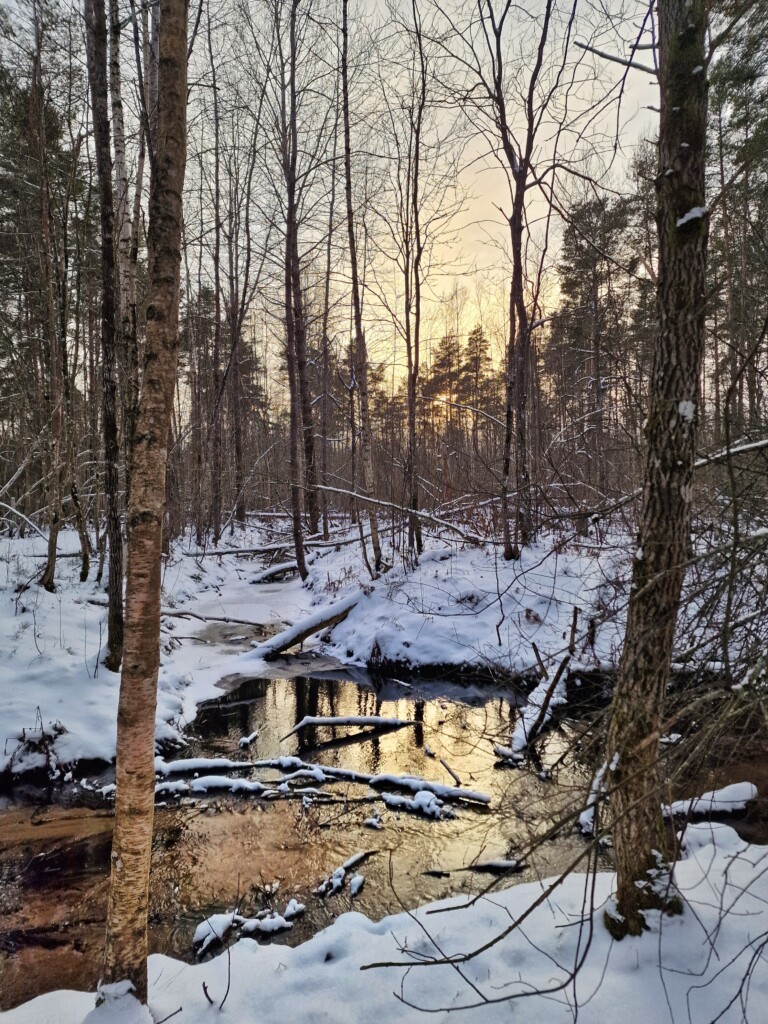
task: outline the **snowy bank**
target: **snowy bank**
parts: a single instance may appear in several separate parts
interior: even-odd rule
[[[217,685],[224,675],[262,676],[270,673],[263,657],[274,650],[263,629],[290,637],[302,637],[308,625],[323,623],[333,609],[344,608],[347,617],[323,635],[304,638],[305,646],[322,649],[345,665],[358,666],[377,660],[418,669],[442,665],[519,675],[536,667],[533,642],[551,667],[561,660],[575,607],[581,609],[573,668],[604,669],[613,666],[621,639],[622,617],[604,615],[626,558],[623,544],[601,552],[549,538],[527,548],[518,562],[505,562],[493,543],[481,548],[448,538],[433,538],[415,566],[388,550],[386,559],[395,566],[379,580],[370,581],[357,543],[321,547],[312,552],[308,584],[295,577],[278,583],[262,579],[252,570],[261,563],[232,553],[203,558],[183,557],[179,548],[163,565],[163,610],[156,735],[160,742],[180,741],[183,728],[194,719],[199,702],[222,694]],[[57,591],[51,595],[36,584],[46,547],[42,537],[4,539],[0,545],[0,712],[0,771],[19,775],[31,769],[63,773],[80,760],[110,760],[114,757],[119,676],[103,667],[106,620],[104,583],[80,582],[78,558],[61,558],[57,570]],[[268,533],[257,525],[241,536],[242,546],[256,546],[273,533],[273,523]],[[78,550],[73,531],[61,531],[59,545],[63,555]],[[216,623],[232,622],[231,636],[214,636]]]
[[[358,913],[346,913],[313,939],[295,948],[243,939],[212,961],[191,966],[157,954],[149,958],[150,1008],[155,1020],[171,1018],[179,1024],[208,1024],[232,982],[220,1017],[243,1024],[282,1024],[292,1020],[313,1024],[379,1024],[436,1020],[446,1024],[507,1024],[516,1008],[521,1020],[558,1024],[577,1019],[584,1024],[671,1022],[756,1022],[763,1019],[768,999],[768,849],[745,844],[725,825],[701,824],[686,828],[683,858],[675,870],[675,880],[687,905],[682,916],[670,918],[649,914],[650,934],[614,943],[601,921],[615,882],[612,874],[571,875],[547,896],[548,882],[529,884],[494,892],[469,904],[464,896],[373,922]],[[93,994],[55,991],[1,1015],[2,1024],[80,1024],[93,1007]],[[537,900],[541,901],[516,930],[511,927]],[[462,959],[454,964],[434,963],[447,956]],[[147,1019],[137,1016],[125,1015],[124,1024]],[[215,1003],[210,1006],[203,992],[203,982]]]

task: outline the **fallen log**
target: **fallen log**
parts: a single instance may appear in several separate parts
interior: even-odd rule
[[[250,584],[257,584],[265,582],[271,579],[284,574],[297,571],[297,562],[293,560],[280,563],[272,566],[258,573],[249,580]]]
[[[302,642],[309,637],[342,622],[361,599],[362,593],[358,592],[344,599],[334,602],[305,619],[296,623],[258,646],[254,651],[255,655],[269,661],[275,658],[284,651]]]

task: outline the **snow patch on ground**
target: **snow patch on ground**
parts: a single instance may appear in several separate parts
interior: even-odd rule
[[[242,941],[207,963],[188,965],[158,954],[149,958],[149,1004],[155,1019],[172,1018],[180,1024],[207,1024],[212,1011],[202,991],[203,980],[217,1005],[232,982],[223,1014],[239,1024],[283,1024],[287,1020],[305,1020],[317,1024],[417,1024],[426,1009],[442,1024],[507,1024],[512,1013],[537,1024],[561,1024],[573,1020],[576,1006],[581,1024],[672,1022],[720,1020],[724,1024],[761,1020],[768,1001],[768,849],[747,845],[728,826],[688,825],[683,837],[685,857],[675,868],[674,881],[687,904],[681,917],[648,914],[649,934],[615,943],[601,921],[609,905],[615,882],[613,874],[572,875],[549,892],[551,880],[504,889],[472,901],[463,896],[373,922],[359,913],[344,913],[331,926],[298,948]],[[1,1024],[80,1024],[95,1002],[93,994],[63,991],[43,996],[0,1016]],[[478,950],[495,937],[497,941],[462,965],[461,972],[437,959]],[[509,931],[537,899],[541,901],[518,929]],[[100,1017],[124,1024],[134,1018]],[[572,969],[583,959],[581,969],[571,981]],[[379,963],[399,964],[360,971]]]

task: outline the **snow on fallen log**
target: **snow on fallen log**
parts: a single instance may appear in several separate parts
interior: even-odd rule
[[[277,564],[263,570],[252,577],[248,582],[253,585],[268,581],[279,575],[297,571],[298,567],[295,559]]]
[[[223,914],[213,914],[198,925],[193,936],[192,942],[195,947],[199,945],[198,956],[202,956],[208,947],[215,942],[221,942],[234,925],[242,920],[234,910]]]
[[[271,767],[279,769],[285,773],[292,773],[285,778],[311,777],[320,782],[320,774],[324,777],[322,781],[346,781],[370,786],[375,789],[383,787],[392,787],[409,790],[413,792],[428,791],[443,799],[464,801],[488,805],[491,801],[490,796],[478,791],[445,785],[415,776],[401,776],[390,774],[370,775],[350,769],[308,763],[295,756],[282,756],[277,758],[265,759],[254,762],[253,766],[257,768]]]
[[[673,816],[681,816],[704,815],[714,813],[726,813],[745,809],[747,804],[757,798],[758,792],[756,786],[751,783],[743,782],[729,785],[721,789],[707,792],[696,798],[676,801],[663,807],[663,812],[666,817]]]
[[[155,794],[175,794],[179,795],[190,794],[204,794],[212,790],[224,790],[230,793],[247,793],[265,796],[274,792],[271,788],[256,780],[250,780],[217,775],[209,775],[187,781],[183,780],[175,780],[157,783],[155,787]]]
[[[314,716],[306,716],[281,738],[281,742],[305,728],[313,726],[329,726],[333,727],[346,726],[374,726],[378,728],[385,728],[392,729],[418,724],[414,721],[397,718],[389,718],[378,716],[346,716],[336,717]]]
[[[358,592],[324,607],[261,644],[253,650],[255,655],[269,661],[291,647],[302,642],[314,634],[336,625],[345,619],[362,597],[362,592]]]
[[[179,759],[169,762],[158,756],[154,762],[155,774],[164,775],[175,773],[186,773],[200,771],[242,769],[252,768],[254,764],[250,762],[231,760],[227,758],[195,758]]]
[[[444,806],[444,801],[438,798],[434,793],[427,790],[418,790],[412,799],[400,794],[396,794],[388,792],[383,792],[380,797],[391,810],[403,810],[437,820],[455,818],[456,814],[453,810]]]
[[[224,758],[211,759],[195,758],[166,762],[161,758],[156,758],[155,765],[158,774],[168,775],[174,772],[188,772],[200,769],[249,768],[277,768],[284,774],[277,787],[269,787],[258,781],[231,777],[224,775],[207,775],[200,778],[160,782],[155,787],[156,794],[177,794],[204,793],[211,789],[226,790],[232,793],[255,793],[271,799],[290,792],[288,783],[303,780],[311,780],[320,785],[331,782],[342,781],[369,786],[374,789],[391,788],[408,790],[415,794],[431,794],[440,800],[459,801],[486,805],[490,804],[490,797],[482,792],[451,786],[414,776],[400,776],[392,774],[371,775],[354,770],[310,763],[292,755],[249,762],[230,761]],[[424,813],[423,807],[419,807],[409,808]],[[420,802],[427,804],[426,797],[420,796]]]
[[[301,903],[294,898],[292,898],[288,903],[285,910],[282,915],[287,921],[303,914],[306,908],[304,904]]]
[[[250,935],[258,933],[265,934],[271,934],[290,929],[293,927],[293,923],[281,915],[275,914],[273,916],[244,919],[240,926],[241,934]]]
[[[522,709],[511,738],[510,748],[495,744],[493,749],[497,756],[505,760],[516,762],[522,761],[529,746],[551,719],[554,707],[567,703],[564,673],[570,661],[568,654],[561,663],[553,679],[543,678],[530,694],[526,704]]]
[[[370,777],[369,784],[374,788],[391,785],[411,790],[416,793],[426,791],[431,793],[443,799],[462,800],[486,804],[490,804],[490,797],[480,792],[429,781],[418,777],[410,776],[399,776],[388,774]]]
[[[241,737],[238,744],[241,749],[247,748],[258,738],[259,734],[258,730],[254,730],[250,735]]]
[[[337,893],[342,889],[348,872],[357,865],[372,855],[376,851],[362,851],[353,855],[329,875],[312,892],[324,898]],[[362,880],[352,894],[356,895],[362,887]],[[357,878],[361,880],[362,876],[356,875],[352,880],[353,884]]]

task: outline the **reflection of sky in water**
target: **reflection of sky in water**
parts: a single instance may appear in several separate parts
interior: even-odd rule
[[[440,681],[403,686],[389,681],[379,691],[341,678],[248,680],[218,701],[201,707],[191,739],[180,756],[226,756],[241,760],[298,754],[303,760],[366,773],[412,774],[451,786],[456,785],[440,758],[457,774],[466,788],[489,794],[491,808],[457,804],[455,819],[437,821],[389,810],[367,785],[334,782],[322,788],[335,802],[303,808],[301,798],[267,803],[217,792],[196,801],[173,802],[157,809],[151,885],[150,938],[152,949],[191,959],[191,935],[206,915],[239,905],[246,916],[269,904],[281,913],[292,895],[307,903],[307,913],[276,940],[295,945],[348,909],[358,909],[375,919],[456,892],[476,892],[490,882],[492,875],[457,870],[477,861],[520,856],[534,835],[546,830],[564,805],[584,792],[586,772],[567,758],[556,782],[540,780],[535,765],[521,770],[496,767],[492,742],[507,742],[516,714],[513,695]],[[108,820],[102,812],[80,808],[46,807],[42,825],[39,811],[17,805],[4,812],[6,828],[0,821],[0,900],[5,914],[0,939],[0,967],[6,1004],[55,987],[94,987],[98,976],[108,883]],[[359,727],[306,729],[281,743],[280,738],[305,716],[377,715],[415,720],[417,725],[355,739]],[[311,893],[319,881],[359,850],[376,851],[358,870],[366,877],[366,886],[354,905],[347,890],[324,901]],[[544,845],[514,882],[557,873],[585,848],[578,837],[566,835]],[[552,732],[543,750],[544,766],[555,763],[566,751],[568,735]],[[65,921],[71,922],[46,949],[23,933],[44,924],[56,928]],[[385,827],[378,832],[362,825],[374,810],[380,813]],[[257,730],[260,735],[248,750],[239,749],[239,739]],[[251,775],[275,782],[280,772],[264,767]],[[265,896],[264,885],[281,881],[276,897]],[[12,840],[7,827],[11,815],[15,823]],[[33,871],[24,868],[40,852]]]

